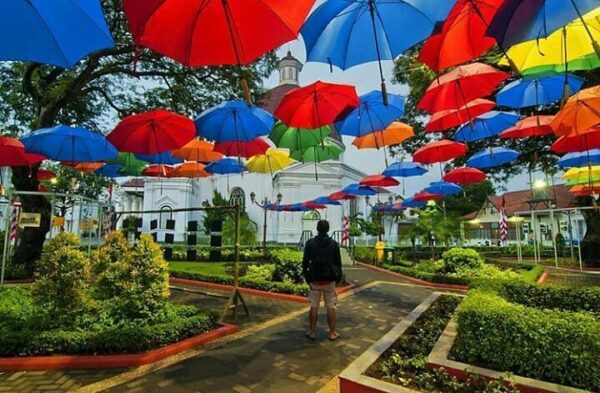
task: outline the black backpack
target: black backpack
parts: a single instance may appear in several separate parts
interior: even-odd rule
[[[331,252],[332,249],[331,244],[331,239],[328,239],[322,242],[315,240],[314,254],[310,261],[309,274],[310,281],[333,281],[337,282],[341,280],[341,271],[333,262],[333,256]]]

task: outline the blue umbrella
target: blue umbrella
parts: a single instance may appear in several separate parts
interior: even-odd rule
[[[341,120],[335,123],[335,127],[339,134],[360,137],[378,131],[384,130],[393,122],[403,115],[405,102],[404,98],[398,95],[388,94],[388,103],[385,105],[380,91],[372,91],[359,97],[360,101],[359,106],[354,109],[346,116]]]
[[[456,141],[463,142],[472,142],[496,136],[505,129],[512,127],[516,124],[520,117],[516,114],[508,112],[490,111],[473,119],[471,122],[463,125],[457,130],[454,137]]]
[[[312,209],[305,206],[304,205],[303,203],[294,203],[296,204],[292,204],[285,206],[287,207],[283,209],[286,211],[297,212],[301,212],[308,211],[312,210]]]
[[[201,113],[195,121],[198,135],[205,138],[218,142],[239,141],[244,141],[248,142],[259,136],[263,136],[270,133],[275,123],[274,117],[269,113],[262,109],[255,106],[249,106],[245,101],[239,100],[234,101],[226,101]]]
[[[106,24],[99,0],[64,0],[58,1],[36,0],[5,0],[0,2],[1,27],[0,40],[2,44],[0,48],[0,60],[17,61],[28,61],[53,65],[64,68],[70,68],[87,55],[100,50],[114,47],[114,42]]]
[[[525,78],[519,79],[507,85],[497,93],[496,100],[498,105],[516,109],[524,108],[534,106],[548,105],[560,100],[564,97],[565,86],[568,86],[570,94],[574,94],[580,91],[585,81],[584,79],[574,75],[559,75],[555,75],[537,78]]]
[[[515,160],[519,157],[520,153],[514,150],[499,147],[495,147],[480,152],[472,156],[467,162],[468,167],[483,169],[501,166]]]
[[[21,140],[25,147],[26,151],[43,155],[55,161],[76,162],[96,162],[114,159],[118,156],[118,152],[114,146],[101,134],[82,128],[71,127],[60,125],[55,127],[36,130],[24,136]]]
[[[408,197],[410,198],[406,198],[402,203],[403,207],[408,208],[418,208],[426,206],[427,202],[425,201],[415,201],[413,197]]]
[[[379,0],[326,0],[308,18],[301,31],[307,50],[307,61],[326,63],[344,69],[368,62],[378,61],[383,92],[385,89],[383,72],[381,60],[393,60],[406,50],[429,37],[438,22],[445,20],[455,1],[423,0],[401,1]]]
[[[521,42],[544,38],[575,19],[581,19],[583,23],[582,15],[598,7],[598,0],[505,0],[492,20],[487,31],[486,35],[495,38],[501,48],[505,49]]]
[[[569,153],[565,155],[560,159],[558,161],[558,166],[562,169],[577,167],[581,167],[589,165],[596,165],[600,164],[600,149],[594,149],[589,151]]]
[[[396,162],[387,167],[381,174],[385,176],[398,177],[406,177],[421,176],[429,171],[421,165],[417,163],[411,162]]]
[[[176,165],[184,162],[182,158],[175,157],[169,152],[161,152],[163,153],[151,154],[135,154],[135,157],[141,160],[152,164],[161,165]]]
[[[438,182],[433,182],[423,190],[429,193],[447,196],[448,195],[453,195],[461,193],[463,190],[459,185],[449,182],[442,181]]]
[[[358,196],[372,196],[377,194],[377,192],[374,188],[367,186],[362,186],[358,183],[354,183],[349,185],[342,189],[342,193],[343,192],[347,194]]]
[[[241,162],[236,159],[230,158],[224,158],[217,161],[212,162],[205,167],[206,171],[213,174],[240,174],[248,170]]]
[[[97,175],[110,178],[113,178],[125,176],[125,175],[121,173],[121,171],[123,169],[123,165],[113,164],[107,164],[93,172]]]
[[[338,201],[335,201],[330,199],[326,196],[322,196],[324,197],[320,197],[313,200],[313,202],[317,204],[328,205],[340,205],[342,204]]]

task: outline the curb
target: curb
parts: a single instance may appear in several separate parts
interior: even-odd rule
[[[537,281],[537,284],[544,284],[547,280],[550,274],[549,273],[547,270],[544,270],[544,271],[540,276]]]
[[[449,284],[434,283],[398,273],[382,268],[371,265],[361,262],[357,262],[360,266],[376,271],[387,274],[414,284],[426,287],[438,289],[452,290],[457,291],[468,291],[469,287],[465,285]]]
[[[234,325],[222,324],[221,327],[148,352],[136,354],[102,355],[37,356],[29,357],[0,358],[0,371],[37,371],[46,370],[124,368],[141,366],[161,360],[200,345],[205,344],[225,336],[235,333],[240,329]]]

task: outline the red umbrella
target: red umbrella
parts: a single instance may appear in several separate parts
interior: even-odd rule
[[[554,116],[535,115],[530,117],[525,118],[517,122],[515,126],[507,129],[500,133],[499,136],[502,139],[515,139],[549,135],[553,133],[551,123],[554,118]]]
[[[174,170],[175,169],[171,166],[165,165],[150,165],[150,166],[143,170],[142,172],[142,176],[151,177],[169,177]]]
[[[373,175],[369,176],[366,176],[358,183],[362,186],[381,187],[385,187],[396,186],[400,185],[400,182],[392,177],[381,175]]]
[[[6,167],[29,166],[34,165],[44,160],[45,157],[37,154],[27,153],[22,142],[15,138],[2,136],[0,139],[0,167]]]
[[[444,175],[443,178],[444,181],[453,183],[463,185],[478,183],[483,181],[487,178],[486,174],[482,171],[478,169],[474,168],[465,167],[463,168],[457,168],[452,170]]]
[[[495,103],[485,99],[476,99],[457,109],[444,110],[433,114],[425,129],[426,132],[439,132],[447,130],[469,122],[476,117],[489,111],[495,107]]]
[[[333,123],[352,109],[359,105],[359,99],[354,86],[329,83],[318,81],[310,85],[293,90],[285,94],[281,102],[275,112],[275,116],[280,119],[283,123],[290,127],[314,129],[328,125]]]
[[[493,47],[496,43],[495,39],[485,35],[490,22],[493,18],[504,0],[458,0],[451,11],[438,33],[432,35],[425,43],[418,59],[437,72],[452,66],[459,65],[479,57]]]
[[[136,115],[131,115],[122,120],[112,132],[106,137],[119,151],[140,154],[155,154],[173,150],[180,148],[196,137],[196,129],[193,121],[184,116],[164,110],[159,109]]]
[[[460,66],[436,79],[432,83],[428,88],[418,105],[418,108],[431,114],[445,110],[461,108],[471,101],[483,97],[491,95],[498,84],[508,78],[510,74],[498,70],[488,65],[481,63],[473,63],[464,66]]]
[[[49,170],[43,169],[39,169],[37,172],[37,178],[39,181],[43,181],[55,179],[57,176],[54,172]]]
[[[563,136],[557,139],[551,146],[551,150],[556,153],[561,154],[573,152],[581,152],[597,148],[600,148],[600,127],[594,127],[586,132],[570,136]]]
[[[448,140],[442,140],[430,143],[418,149],[413,156],[413,161],[424,164],[429,164],[448,161],[466,154],[467,150],[467,146],[461,143]]]
[[[425,191],[421,191],[413,196],[413,200],[417,202],[420,202],[434,200],[439,200],[443,199],[443,195],[429,193]]]
[[[316,203],[312,201],[308,201],[308,202],[303,203],[303,206],[314,210],[321,209],[325,209],[326,207],[325,205]]]
[[[242,141],[232,141],[216,143],[214,147],[214,151],[219,152],[227,156],[233,156],[249,158],[256,155],[265,154],[267,150],[271,147],[263,138],[257,138],[248,142]]]
[[[335,201],[344,200],[348,200],[355,199],[358,197],[341,191],[340,191],[332,193],[328,197],[329,199]]]

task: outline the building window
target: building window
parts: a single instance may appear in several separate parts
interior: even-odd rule
[[[317,221],[321,219],[320,213],[319,212],[315,210],[311,210],[304,213],[302,219],[305,221]]]
[[[245,209],[245,193],[243,189],[239,187],[235,187],[231,190],[230,197],[230,204],[233,206],[239,205],[242,209]]]
[[[170,206],[166,205],[160,208],[159,220],[161,229],[166,229],[167,225],[167,220],[171,220],[173,216],[172,208]]]

